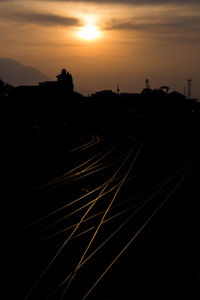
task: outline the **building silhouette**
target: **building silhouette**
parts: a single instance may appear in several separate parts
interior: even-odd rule
[[[60,74],[56,75],[57,81],[50,81],[40,82],[39,85],[41,87],[52,89],[62,89],[63,92],[67,92],[71,93],[74,91],[74,87],[72,75],[68,72],[67,73],[66,69],[62,69]]]

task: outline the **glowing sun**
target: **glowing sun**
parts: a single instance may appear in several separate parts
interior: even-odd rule
[[[100,34],[100,32],[96,26],[92,24],[88,24],[82,28],[78,33],[80,37],[86,40],[92,40],[98,38]]]

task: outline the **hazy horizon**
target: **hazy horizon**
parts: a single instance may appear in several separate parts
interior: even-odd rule
[[[117,1],[108,0],[100,1],[81,1],[53,0],[49,1],[29,0],[0,0],[0,57],[8,57],[16,60],[26,66],[31,66],[38,69],[53,80],[62,68],[67,68],[74,78],[75,90],[85,95],[104,89],[116,90],[118,83],[122,92],[139,92],[145,87],[145,78],[149,78],[151,87],[157,88],[163,85],[168,85],[171,91],[176,90],[183,93],[185,85],[187,92],[187,79],[192,77],[192,97],[200,98],[200,72],[199,68],[200,38],[200,3],[196,0],[189,1],[177,0],[165,2],[161,0],[139,1],[135,0]],[[89,40],[81,38],[79,33],[88,22],[94,24],[99,32],[99,37]]]

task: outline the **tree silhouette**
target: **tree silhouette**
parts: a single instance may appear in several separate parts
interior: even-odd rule
[[[5,95],[9,93],[13,88],[10,84],[5,83],[4,81],[0,79],[0,95]]]

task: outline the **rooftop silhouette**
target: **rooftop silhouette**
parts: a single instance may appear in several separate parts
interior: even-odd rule
[[[72,75],[68,72],[67,73],[66,69],[62,69],[60,74],[56,75],[57,81],[49,81],[41,82],[40,81],[39,86],[51,88],[56,88],[60,89],[61,88],[65,90],[67,92],[72,92],[74,91],[74,87]]]

